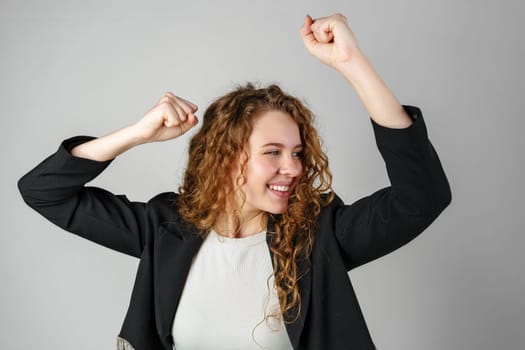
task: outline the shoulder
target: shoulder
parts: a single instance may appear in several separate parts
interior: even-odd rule
[[[178,211],[179,205],[179,194],[174,192],[164,192],[156,195],[149,200],[146,205],[147,214],[151,222],[156,226],[161,227],[164,233],[168,232],[182,239],[193,239],[196,237],[200,237],[200,231],[192,224],[182,219]]]
[[[335,210],[340,207],[344,205],[344,203],[342,199],[334,192],[326,192],[328,193],[323,193],[321,196],[321,200],[326,201],[328,201],[331,196],[332,198],[330,202],[326,205],[322,207],[321,212],[321,214],[331,211]]]
[[[174,192],[164,192],[155,195],[146,202],[146,210],[151,219],[154,217],[158,220],[172,220],[176,216],[178,216],[178,201],[179,195]]]
[[[157,194],[150,199],[146,202],[150,205],[175,205],[179,202],[178,201],[179,194],[174,192],[164,192]]]
[[[328,201],[331,196],[331,201],[322,207],[319,215],[317,219],[318,225],[319,225],[318,229],[321,231],[325,231],[329,229],[335,229],[335,220],[337,216],[337,213],[340,208],[345,206],[345,204],[341,198],[334,192],[329,192],[322,194],[321,199],[324,201]]]

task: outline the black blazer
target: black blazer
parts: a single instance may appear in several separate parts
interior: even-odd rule
[[[347,206],[338,197],[321,212],[309,266],[303,262],[301,269],[306,272],[299,282],[302,301],[300,316],[296,322],[285,325],[294,349],[375,349],[347,272],[352,269],[391,252],[413,239],[427,227],[451,201],[450,188],[437,154],[428,139],[423,117],[417,107],[403,106],[413,120],[412,125],[404,129],[390,129],[372,122],[378,148],[385,161],[391,185]],[[63,142],[57,151],[20,179],[18,185],[24,199],[29,205],[58,226],[104,246],[139,258],[140,262],[128,310],[119,335],[119,343],[122,349],[150,350],[172,350],[172,323],[191,263],[202,242],[197,230],[180,219],[177,210],[177,193],[164,193],[156,196],[146,203],[129,201],[124,195],[115,195],[103,189],[84,185],[103,171],[110,162],[99,162],[70,156],[69,149],[91,138],[87,137],[74,137]],[[268,232],[272,231],[273,223],[270,218]],[[267,233],[267,242],[271,242],[272,234]]]

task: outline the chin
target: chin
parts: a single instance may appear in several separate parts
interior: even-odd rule
[[[287,211],[288,207],[288,205],[279,207],[274,206],[268,210],[267,211],[268,213],[275,214],[283,214]]]

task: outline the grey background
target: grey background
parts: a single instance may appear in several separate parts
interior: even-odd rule
[[[349,203],[388,184],[384,168],[375,146],[368,116],[350,86],[335,72],[308,55],[298,35],[305,13],[317,17],[339,12],[346,14],[363,50],[402,103],[418,105],[423,110],[431,139],[440,155],[453,189],[453,202],[429,229],[408,246],[350,273],[373,338],[380,349],[525,349],[525,278],[523,272],[523,189],[524,71],[521,65],[525,62],[522,17],[525,8],[521,1],[384,0],[336,1],[183,1],[148,2],[116,1],[11,1],[0,2],[0,149],[3,163],[0,175],[2,189],[0,250],[0,349],[112,349],[126,311],[138,261],[70,235],[52,225],[25,206],[16,189],[17,179],[58,147],[59,140],[77,134],[102,135],[136,121],[154,104],[164,90],[170,90],[199,104],[201,114],[212,99],[244,81],[275,82],[306,101],[318,117],[317,124],[329,155],[337,193]],[[171,142],[144,146],[120,156],[94,183],[137,200],[146,200],[158,192],[176,189],[183,169],[188,136]]]

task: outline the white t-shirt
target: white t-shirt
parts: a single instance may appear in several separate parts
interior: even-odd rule
[[[255,349],[288,350],[293,348],[282,320],[271,317],[264,321],[265,311],[267,315],[280,308],[276,291],[271,258],[266,241],[266,231],[244,238],[228,238],[211,231],[194,258],[181,297],[173,325],[174,349],[179,350],[202,350],[207,349],[248,350]]]

